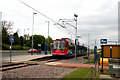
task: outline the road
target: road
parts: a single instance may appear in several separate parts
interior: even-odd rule
[[[12,53],[12,56],[16,56],[25,55],[32,55],[29,53]],[[10,55],[10,53],[2,53],[2,58],[9,57]]]
[[[31,53],[12,53],[12,56],[16,56],[27,55],[31,55]],[[10,53],[2,53],[2,58],[9,57],[10,57]],[[33,55],[37,55],[39,53],[33,53]],[[43,52],[42,54],[44,54]]]
[[[7,60],[10,60],[10,53],[2,53],[2,64],[5,64],[10,61]],[[19,57],[21,57],[25,55],[26,56],[27,55],[31,55],[31,53],[12,53],[12,59]],[[42,55],[40,54],[34,53],[33,55]]]

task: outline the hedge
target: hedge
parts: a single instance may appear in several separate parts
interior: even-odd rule
[[[23,50],[23,46],[17,45],[12,45],[12,50]],[[10,45],[6,44],[2,44],[2,50],[10,50]],[[26,45],[25,49],[28,50],[31,48],[27,46]]]

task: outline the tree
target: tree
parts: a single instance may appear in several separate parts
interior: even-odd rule
[[[44,40],[46,41],[44,42],[48,43],[48,38],[49,40],[49,44],[52,43],[52,38],[50,36]]]
[[[23,46],[23,36],[20,36],[20,45]]]
[[[20,45],[20,39],[18,35],[18,31],[17,31],[13,34],[14,38],[14,42],[13,45]]]
[[[52,39],[49,35],[48,38],[45,39],[46,44],[48,45],[48,49],[50,49],[50,42],[51,44],[53,40]],[[48,43],[48,39],[49,41],[49,46]]]
[[[44,49],[43,46],[44,48],[45,38],[45,37],[41,35],[35,35],[33,36],[34,38],[34,48],[38,49],[36,48],[38,48],[38,44],[41,44],[42,49]]]
[[[13,23],[14,22],[8,21],[2,21],[2,43],[9,44],[10,44],[9,38],[10,36]]]
[[[6,27],[2,27],[2,43],[9,44],[10,43],[9,40],[9,36],[7,30],[7,28]]]
[[[38,47],[39,49],[38,44],[41,44],[41,47],[43,51],[44,49],[45,37],[41,35],[33,35],[33,40],[34,44],[33,48],[38,49]],[[31,35],[30,40],[29,39],[26,43],[27,46],[31,47],[32,45],[32,37]]]

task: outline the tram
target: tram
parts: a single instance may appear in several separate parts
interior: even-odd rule
[[[55,56],[61,56],[70,57],[75,55],[75,43],[72,39],[66,38],[61,38],[63,39],[59,39],[53,40],[52,47],[52,55]],[[78,41],[76,49],[76,55],[85,55],[87,50],[87,47],[83,46],[80,46]]]

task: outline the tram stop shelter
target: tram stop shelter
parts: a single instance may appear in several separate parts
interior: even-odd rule
[[[103,66],[109,66],[109,71],[111,75],[120,75],[120,45],[111,45],[105,44],[107,45],[101,45],[102,51],[101,50],[102,55],[101,53],[100,65],[102,66],[102,70],[101,70],[103,73]]]

